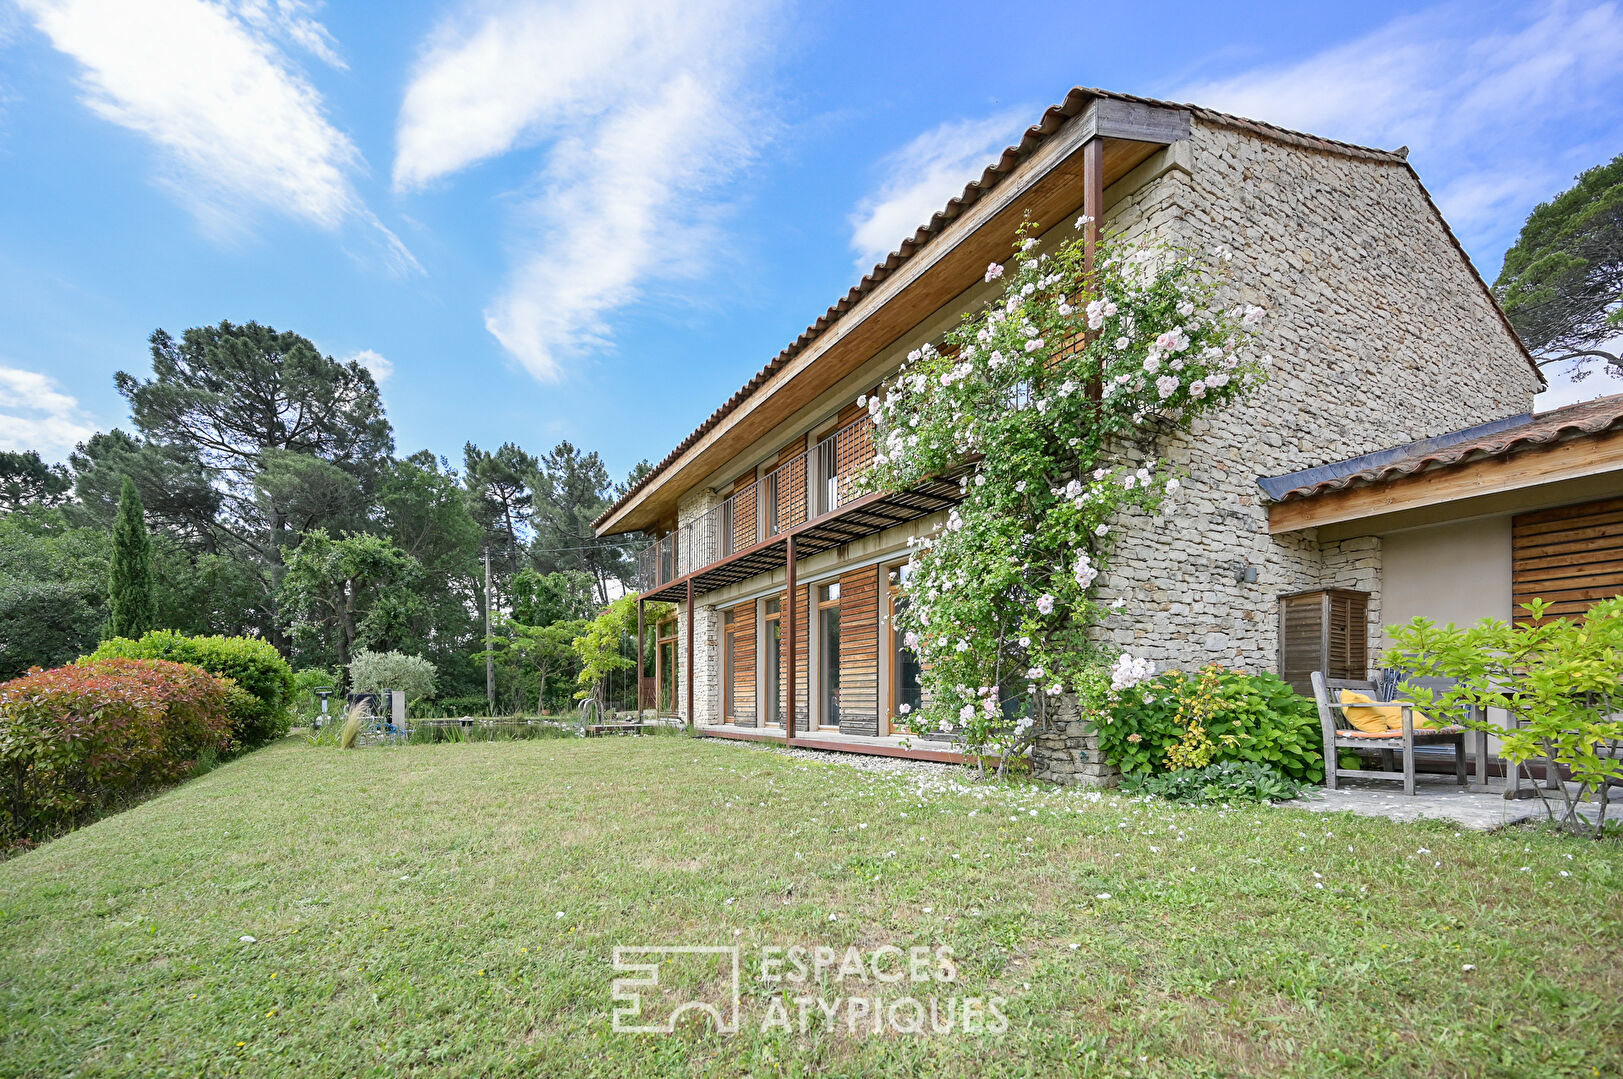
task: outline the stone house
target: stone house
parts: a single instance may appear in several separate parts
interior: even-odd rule
[[[1623,507],[1596,501],[1622,494],[1623,402],[1597,403],[1563,414],[1530,415],[1544,380],[1408,162],[1405,153],[1355,146],[1201,108],[1078,88],[701,424],[596,523],[600,535],[640,531],[659,537],[643,554],[643,598],[675,601],[678,614],[654,628],[657,659],[646,702],[709,733],[902,755],[951,757],[951,746],[895,737],[896,708],[919,697],[919,665],[890,631],[890,613],[907,598],[900,570],[909,540],[938,526],[958,490],[951,477],[910,490],[856,496],[849,481],[874,454],[866,417],[855,401],[894,373],[905,356],[995,293],[982,271],[1005,256],[1024,216],[1067,232],[1080,213],[1109,233],[1231,251],[1231,298],[1269,311],[1259,347],[1274,356],[1274,376],[1259,392],[1163,445],[1163,458],[1189,477],[1173,524],[1128,519],[1100,595],[1127,600],[1125,613],[1102,631],[1114,645],[1167,667],[1218,661],[1239,669],[1276,671],[1304,686],[1310,669],[1362,674],[1378,660],[1382,626],[1420,614],[1447,620],[1510,616],[1517,569],[1547,570],[1517,544],[1571,521],[1581,536],[1574,597],[1623,590]],[[1049,739],[1083,773],[1084,734],[1056,723]]]

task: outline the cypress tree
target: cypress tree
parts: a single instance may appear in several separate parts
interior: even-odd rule
[[[108,628],[109,636],[137,638],[154,628],[155,618],[151,540],[145,526],[143,505],[133,481],[125,475],[113,535],[113,546],[109,588],[110,610]]]

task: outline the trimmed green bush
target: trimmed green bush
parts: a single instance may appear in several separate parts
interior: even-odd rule
[[[229,682],[193,665],[165,661],[118,659],[82,661],[52,670],[36,670],[0,686],[0,842],[37,838],[94,817],[123,798],[186,776],[202,760],[228,752],[232,745],[230,709],[233,697],[244,696]]]
[[[213,636],[190,637],[167,629],[145,633],[140,639],[114,638],[102,643],[86,660],[115,658],[160,659],[193,664],[213,674],[233,679],[246,695],[237,699],[231,710],[234,738],[241,749],[257,748],[287,734],[290,724],[295,685],[292,670],[280,653],[267,642],[256,638]]]
[[[1168,672],[1124,691],[1107,721],[1098,726],[1100,745],[1106,757],[1128,775],[1203,768],[1210,764],[1229,761],[1258,763],[1271,767],[1288,779],[1305,783],[1320,783],[1324,775],[1322,736],[1314,704],[1273,674],[1245,674],[1212,664],[1191,676],[1179,671]]]

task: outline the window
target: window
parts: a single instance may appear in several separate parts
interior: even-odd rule
[[[819,667],[822,702],[820,724],[825,727],[839,727],[840,675],[840,584],[834,583],[818,588],[818,623]]]
[[[904,564],[888,570],[887,577],[890,605],[887,621],[890,644],[890,712],[893,730],[906,730],[906,725],[897,718],[918,712],[923,703],[922,666],[916,653],[905,645],[905,636],[897,627],[897,616],[907,609],[909,601],[905,593],[905,586],[912,574],[910,566]]]
[[[764,722],[769,725],[783,726],[783,703],[781,699],[782,669],[781,600],[773,598],[765,601],[764,627],[763,691]]]

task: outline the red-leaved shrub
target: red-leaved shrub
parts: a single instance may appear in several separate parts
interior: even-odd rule
[[[180,779],[193,769],[201,755],[226,753],[232,746],[228,704],[241,692],[232,682],[192,665],[160,660],[108,659],[30,673],[0,685],[0,840],[13,840],[47,833],[90,817],[116,800],[151,786]]]

